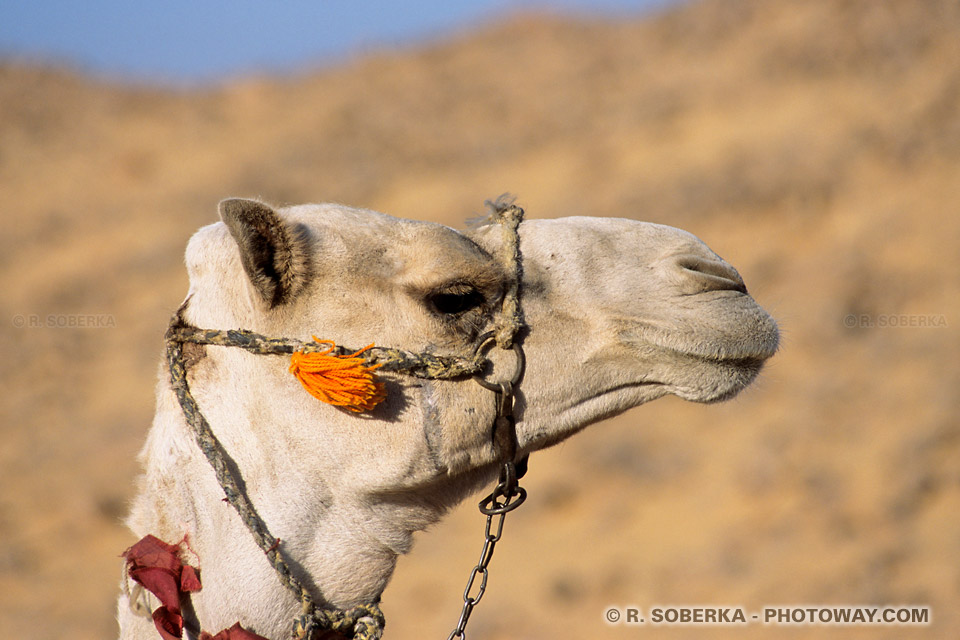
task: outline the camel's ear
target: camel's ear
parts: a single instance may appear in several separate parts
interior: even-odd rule
[[[227,199],[219,202],[219,212],[230,233],[239,246],[242,264],[254,287],[270,308],[291,301],[303,290],[309,279],[310,271],[310,254],[308,240],[302,229],[292,228],[269,206],[259,201],[240,199]]]

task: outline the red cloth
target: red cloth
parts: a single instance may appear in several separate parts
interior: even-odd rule
[[[182,638],[183,621],[181,613],[180,600],[181,594],[201,590],[201,585],[196,569],[181,562],[181,545],[171,545],[151,535],[147,535],[121,555],[127,560],[127,570],[130,577],[156,596],[162,604],[153,613],[153,618],[156,628],[164,640],[177,640]]]
[[[221,631],[215,635],[211,635],[206,632],[202,632],[200,636],[200,640],[268,640],[262,636],[246,630],[237,622],[231,627]]]
[[[182,563],[181,557],[182,546],[186,539],[178,545],[171,545],[151,535],[147,535],[121,555],[127,560],[128,575],[158,598],[162,604],[153,613],[153,619],[160,636],[165,640],[178,640],[182,639],[183,623],[180,603],[181,595],[201,590],[201,583],[196,568]],[[262,636],[246,630],[238,622],[214,635],[201,631],[200,640],[268,640]]]

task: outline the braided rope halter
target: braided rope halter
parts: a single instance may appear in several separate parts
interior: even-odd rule
[[[518,229],[523,217],[523,210],[508,201],[489,203],[494,221],[500,225],[504,238],[500,256],[508,276],[500,313],[492,330],[480,336],[471,357],[440,356],[372,346],[352,354],[383,370],[429,379],[454,379],[471,375],[480,384],[496,394],[496,416],[492,430],[493,437],[506,438],[506,449],[499,481],[492,493],[480,502],[480,510],[487,518],[483,551],[464,592],[464,604],[458,624],[448,638],[465,638],[465,627],[471,612],[482,596],[487,583],[487,568],[502,530],[504,515],[521,504],[527,495],[517,482],[526,470],[527,456],[517,460],[517,441],[513,411],[514,391],[523,374],[524,357],[521,345],[515,340],[523,324],[519,295],[521,264]],[[238,347],[261,355],[288,355],[329,350],[323,343],[271,338],[244,330],[208,330],[189,326],[183,318],[182,309],[174,315],[165,337],[171,385],[198,445],[212,467],[228,502],[232,505],[275,570],[280,581],[301,603],[301,611],[293,621],[291,637],[297,640],[308,640],[315,631],[331,631],[356,640],[376,640],[381,638],[385,621],[378,601],[344,610],[327,605],[319,606],[303,583],[292,573],[281,549],[279,539],[273,536],[242,487],[242,483],[233,470],[236,466],[214,433],[189,388],[184,351],[184,343]],[[509,380],[491,383],[482,375],[490,362],[484,355],[493,344],[502,349],[514,351],[517,358],[515,372]],[[477,575],[482,576],[478,593],[470,596]],[[493,517],[499,517],[498,526],[492,527]]]

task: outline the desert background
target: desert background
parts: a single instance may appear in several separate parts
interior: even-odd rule
[[[260,197],[276,204],[335,201],[462,228],[488,198],[511,191],[531,218],[576,215],[629,217],[687,228],[740,270],[753,296],[782,323],[782,347],[755,385],[731,402],[706,407],[666,398],[594,427],[531,459],[528,503],[508,517],[485,596],[467,627],[469,638],[956,638],[960,627],[960,29],[960,4],[953,0],[703,0],[628,19],[573,19],[547,13],[512,14],[411,47],[366,53],[330,66],[280,76],[239,78],[213,87],[174,88],[110,81],[73,70],[0,60],[0,271],[4,288],[0,303],[0,635],[11,638],[89,640],[116,637],[114,613],[123,550],[135,541],[122,523],[138,472],[136,457],[150,424],[164,328],[188,288],[181,255],[192,232],[217,219],[216,202],[226,196]],[[441,524],[422,534],[383,595],[387,639],[445,638],[459,616],[463,586],[482,544],[483,519],[470,499]],[[609,606],[699,605],[761,607],[792,604],[929,605],[933,623],[922,627],[627,627],[603,622]]]

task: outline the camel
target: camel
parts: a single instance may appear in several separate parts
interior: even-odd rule
[[[523,221],[517,230],[521,268],[513,276],[503,258],[507,236],[497,223],[465,231],[335,204],[313,204],[276,208],[256,200],[230,199],[219,203],[221,221],[200,229],[187,244],[186,259],[190,287],[178,317],[189,326],[213,330],[238,329],[310,343],[313,336],[355,349],[372,344],[455,358],[477,353],[477,340],[498,322],[515,279],[522,323],[514,338],[527,360],[513,397],[513,445],[517,457],[554,445],[591,424],[668,394],[703,404],[729,399],[750,384],[778,347],[777,323],[751,298],[738,272],[690,233],[667,226],[625,219],[577,217]],[[359,413],[316,400],[290,374],[283,358],[208,344],[188,344],[182,351],[191,392],[242,481],[242,488],[276,539],[275,548],[318,605],[344,609],[380,600],[399,555],[410,550],[415,533],[438,521],[449,509],[494,480],[503,461],[503,440],[490,437],[499,412],[494,393],[465,376],[436,380],[378,369],[382,402]],[[185,597],[183,615],[211,633],[237,624],[266,638],[286,638],[302,604],[284,586],[234,509],[224,502],[224,491],[192,434],[164,362],[158,384],[156,414],[140,457],[144,470],[127,524],[137,536],[151,535],[177,548],[184,566],[198,567],[203,587]],[[155,639],[159,633],[149,615],[158,602],[125,575],[118,607],[121,639]],[[510,349],[485,348],[491,380],[517,367]]]

